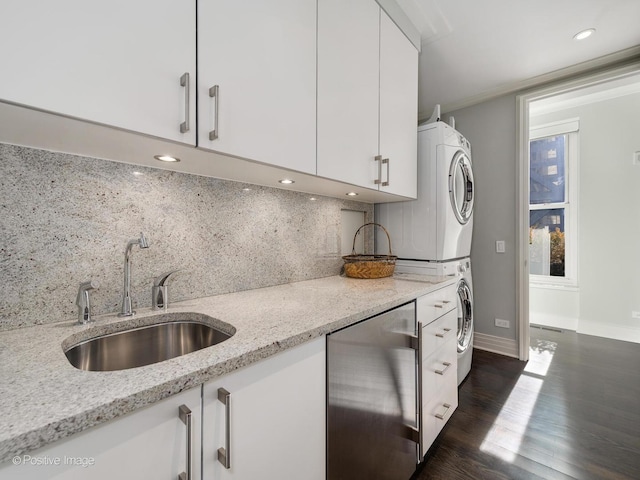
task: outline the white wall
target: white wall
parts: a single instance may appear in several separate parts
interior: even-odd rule
[[[565,330],[569,330],[578,331],[578,325],[580,302],[579,290],[575,288],[553,287],[531,284],[529,301],[530,305],[530,316],[529,320],[531,324],[541,325],[559,328]]]
[[[640,150],[640,93],[624,96],[534,117],[530,120],[532,126],[575,117],[580,117],[579,202],[578,206],[579,235],[578,255],[579,311],[578,332],[588,334],[640,342],[640,319],[632,319],[632,311],[640,311],[640,250],[638,242],[640,238],[640,164],[633,165],[633,155]],[[531,310],[536,310],[536,296],[531,294]]]
[[[475,329],[477,333],[501,337],[515,341],[517,328],[516,305],[516,167],[517,163],[516,142],[516,100],[515,93],[453,112],[456,122],[456,128],[472,143],[472,158],[476,190],[473,239],[471,256],[473,277]],[[505,240],[506,252],[502,254],[495,253],[495,240]],[[495,327],[495,317],[511,321],[509,329]]]

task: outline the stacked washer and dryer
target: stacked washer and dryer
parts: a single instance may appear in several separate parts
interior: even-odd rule
[[[472,279],[470,258],[473,222],[474,188],[470,144],[455,128],[437,119],[418,127],[418,200],[375,205],[376,221],[386,227],[390,234],[394,254],[398,256],[396,273],[414,273],[439,276],[454,275],[458,278],[458,386],[465,379],[471,369],[473,332],[473,304]],[[386,238],[376,237],[376,252],[387,252]]]

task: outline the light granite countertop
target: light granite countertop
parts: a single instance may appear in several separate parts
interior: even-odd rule
[[[430,277],[402,274],[378,280],[359,280],[336,276],[179,302],[170,306],[168,313],[192,312],[213,317],[220,329],[236,332],[230,339],[217,345],[173,359],[147,366],[112,372],[91,372],[78,370],[69,364],[63,352],[63,346],[114,330],[124,322],[133,326],[156,323],[158,313],[147,309],[139,310],[134,318],[124,320],[112,315],[97,316],[95,322],[82,326],[73,321],[27,327],[0,333],[0,462],[125,414],[287,349],[372,316],[455,282],[452,277]]]

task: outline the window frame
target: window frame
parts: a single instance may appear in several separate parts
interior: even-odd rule
[[[578,200],[579,178],[579,117],[530,127],[529,136],[528,161],[529,173],[531,169],[531,142],[540,139],[552,136],[566,135],[565,152],[565,202],[531,204],[531,193],[529,193],[529,216],[532,210],[564,209],[565,261],[565,277],[547,275],[529,274],[530,282],[538,286],[545,285],[559,287],[578,287]]]

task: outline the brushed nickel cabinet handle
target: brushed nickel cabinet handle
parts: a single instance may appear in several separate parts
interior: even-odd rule
[[[192,480],[192,411],[184,404],[179,407],[179,418],[186,426],[187,441],[186,444],[186,471],[179,474],[178,476],[178,480]]]
[[[387,158],[386,159],[382,159],[381,164],[386,164],[386,176],[387,180],[386,181],[381,183],[382,186],[389,186],[390,184],[390,160],[391,159]]]
[[[209,96],[213,99],[214,103],[214,122],[213,129],[209,133],[209,140],[212,141],[218,139],[219,136],[218,131],[219,104],[219,85],[213,85],[209,90]]]
[[[441,370],[436,369],[435,372],[436,374],[443,375],[451,365],[451,363],[447,362],[442,362],[442,363],[444,366],[445,367]]]
[[[444,413],[440,414],[435,414],[436,418],[443,420],[447,416],[449,409],[450,411],[451,405],[449,404],[444,403],[443,406],[445,409]]]
[[[227,469],[231,467],[230,460],[230,393],[223,388],[218,388],[218,400],[225,405],[225,446],[218,449],[217,456],[218,461]]]
[[[436,336],[440,338],[444,338],[444,337],[447,333],[451,331],[451,329],[447,328],[443,328],[444,332],[442,333],[436,333]]]
[[[377,179],[374,180],[374,184],[378,185],[382,183],[381,176],[382,178],[382,156],[377,154],[374,158],[375,161],[378,162],[378,175]]]
[[[188,72],[185,72],[180,78],[180,84],[185,90],[185,121],[180,124],[180,132],[185,133],[189,131],[190,127],[189,123],[190,117],[190,80],[189,82],[190,77]]]

